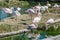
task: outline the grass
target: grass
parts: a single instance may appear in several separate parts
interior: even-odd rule
[[[14,31],[17,31],[15,30],[15,27],[17,30],[18,28],[16,28],[15,24],[14,26],[5,24],[6,26],[0,26],[1,28],[0,31],[3,30],[2,32],[4,32],[5,29],[5,32],[13,31],[14,30]],[[20,35],[9,36],[10,37],[0,38],[0,40],[19,40],[20,37],[19,37]],[[56,31],[51,31],[52,29],[50,29],[50,31],[47,31],[49,35],[57,35],[59,31],[59,30],[58,31],[56,30]],[[37,34],[37,33],[41,33],[44,32],[44,31],[41,30],[36,30],[34,33]],[[19,24],[20,25],[20,28],[19,29],[21,29],[21,26],[23,30],[24,28],[28,27],[22,24],[20,25],[20,23]],[[41,20],[41,22],[45,22],[48,18],[46,20],[43,21]],[[28,19],[28,16],[27,19],[25,18],[23,20],[27,20]],[[40,26],[43,26],[43,23],[42,24],[40,24]],[[25,17],[27,14],[23,14]],[[31,22],[29,22],[29,20],[27,21],[26,22],[28,23],[28,22],[31,23]],[[11,27],[14,27],[14,28],[11,28]],[[0,24],[3,25],[3,24]],[[45,17],[44,17],[45,18]],[[50,18],[50,17],[49,17]],[[22,22],[22,21],[21,22]],[[14,22],[15,23],[15,22]],[[19,26],[18,26],[19,27]],[[11,29],[10,29],[11,28]],[[9,30],[8,29],[9,29]],[[54,33],[53,32],[54,32]]]
[[[28,27],[28,25],[32,24],[31,23],[31,19],[29,15],[27,14],[22,14],[21,17],[16,17],[16,16],[9,18],[4,19],[4,21],[0,22],[0,33],[5,32],[3,33],[7,32],[20,30]],[[44,23],[45,22],[50,18],[54,18],[55,19],[60,18],[60,16],[59,18],[56,14],[52,15],[52,13],[48,14],[44,13],[46,14],[43,14],[42,19],[40,22],[40,23]],[[22,24],[24,23],[28,24],[26,25]],[[34,17],[33,16],[33,18],[34,18]],[[17,19],[16,20],[16,18],[17,18]],[[32,18],[32,20],[33,20],[33,19]],[[10,28],[11,28],[11,29],[10,30]]]
[[[19,35],[14,35],[16,36],[12,36],[1,38],[0,39],[1,40],[19,40]]]
[[[11,18],[6,18],[6,19],[4,19],[4,21],[0,22],[0,33],[11,32],[11,31],[17,31],[18,30],[24,29],[27,28],[27,26],[30,24],[31,21],[29,20],[29,18],[27,17],[28,16],[27,14],[23,14],[21,17],[21,18],[20,17],[18,18],[17,16],[17,21],[15,16],[13,18],[11,17]],[[25,25],[23,23],[26,23],[27,25]],[[25,20],[25,21],[22,21]],[[12,18],[12,19],[11,18]],[[19,18],[20,18],[20,19]],[[30,22],[29,21],[30,21]]]
[[[50,36],[55,36],[60,34],[60,26],[55,30],[52,25],[49,26],[51,26],[48,30],[42,31],[44,30],[38,30],[34,31],[35,34],[39,34],[45,32],[47,32],[47,35]],[[8,37],[0,38],[0,40],[20,40],[20,34],[11,36]],[[24,36],[23,40],[25,40],[26,36]],[[58,24],[56,23],[52,24],[54,25]],[[42,25],[43,25],[43,24],[42,23]],[[22,34],[22,33],[21,32],[21,34]]]

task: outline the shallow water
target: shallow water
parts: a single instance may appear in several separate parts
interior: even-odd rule
[[[3,10],[2,12],[2,9],[0,9],[0,20],[6,18],[7,18],[7,12],[6,14]]]

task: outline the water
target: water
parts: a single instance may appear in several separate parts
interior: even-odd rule
[[[7,18],[7,12],[6,14],[3,10],[2,12],[2,9],[0,9],[0,20],[6,18]]]

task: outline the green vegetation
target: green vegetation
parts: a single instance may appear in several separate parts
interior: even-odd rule
[[[7,29],[11,29],[11,25],[3,24],[0,25],[0,31],[1,29],[0,33],[2,32],[6,32],[4,31],[8,32],[12,31]]]
[[[53,35],[51,36],[59,35],[60,33],[59,29],[60,31],[60,25],[57,23],[56,23],[52,25],[49,26],[51,26],[47,31],[48,35]],[[58,28],[56,28],[58,29],[54,28],[54,25],[57,27],[58,24]]]
[[[60,34],[60,24],[59,26],[60,23],[55,23],[50,25],[47,27],[51,27],[47,30],[42,30],[43,32],[46,31],[47,35],[50,36],[55,36]],[[42,27],[46,27],[45,24],[42,24]],[[56,29],[54,28],[54,25],[57,27],[58,24],[58,28]],[[41,25],[40,26],[41,28]]]
[[[60,30],[59,32],[60,28],[60,25],[55,31],[54,27],[50,27],[47,31],[47,35],[52,36],[50,35],[55,36],[60,34]]]
[[[23,26],[22,29],[21,26],[22,25],[16,25],[4,24],[0,24],[0,33],[4,33],[9,32],[16,31],[20,29],[21,27],[22,30]],[[19,28],[19,27],[20,27],[20,28]]]
[[[1,40],[19,40],[19,35],[14,35],[16,36],[12,36],[1,38],[0,39]]]
[[[46,2],[40,2],[32,1],[34,2],[22,1],[13,1],[15,2],[11,1],[9,3],[5,2],[2,3],[0,0],[0,7],[3,7],[1,6],[5,7],[4,6],[9,7],[13,6],[16,7],[18,6],[21,7],[25,8],[37,5],[40,3],[42,4],[40,5],[46,5]],[[53,7],[54,3],[55,3],[57,2],[50,2],[52,5]],[[57,3],[60,4],[58,1]]]
[[[56,29],[52,26],[57,24],[57,23],[53,23],[55,24],[51,24],[49,29],[47,30],[42,31],[44,30],[35,30],[34,32],[35,34],[39,34],[45,32],[47,32],[45,33],[49,36],[55,36],[60,34],[60,27],[58,22],[58,24],[58,28]],[[23,34],[21,37],[22,32],[20,35],[9,36],[9,37],[0,38],[0,40],[20,40],[20,38],[24,38],[21,40],[26,40],[26,35]],[[45,26],[43,24],[43,22],[41,26]],[[40,22],[40,24],[41,24],[41,23]],[[27,39],[28,39],[28,38],[27,37]]]

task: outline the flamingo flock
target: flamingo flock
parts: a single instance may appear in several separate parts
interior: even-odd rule
[[[52,5],[48,1],[47,4],[43,6],[40,5],[40,2],[39,5],[34,6],[34,7],[30,8],[25,11],[26,12],[30,15],[32,21],[31,21],[33,25],[32,26],[35,25],[35,27],[38,27],[38,25],[42,18],[42,13],[43,11],[46,11],[47,10],[48,13],[49,13],[49,10],[48,9],[49,9],[49,7],[51,7]],[[3,9],[4,12],[11,14],[13,13],[13,10],[12,9],[14,9],[14,8],[12,8],[10,9],[10,8],[7,8],[5,7]],[[19,12],[22,9],[18,7],[16,11],[14,11],[14,12],[16,16],[21,16],[21,13]],[[54,19],[50,19],[46,22],[46,24],[54,23]],[[60,6],[57,3],[53,6],[53,8],[59,8]],[[37,15],[34,17],[34,19],[32,18],[33,16],[32,14]],[[42,11],[42,12],[41,12]],[[33,19],[33,20],[32,19]]]
[[[53,6],[48,2],[47,1],[47,5],[41,6],[40,4],[38,5],[33,7],[32,10],[30,10],[28,9],[27,11],[29,14],[36,14],[36,17],[33,19],[32,23],[36,26],[33,27],[37,28],[39,23],[40,23],[41,19],[42,19],[42,15],[41,11],[46,11],[46,9],[49,15],[49,9],[48,11],[49,7]],[[45,24],[47,25],[55,23],[55,20],[52,18],[50,18],[50,20],[49,18]],[[56,8],[56,9],[60,7],[58,4],[56,4],[52,7],[55,8]],[[31,25],[32,27],[34,26],[32,25]],[[48,29],[48,27],[45,28]],[[30,13],[30,12],[31,12],[32,13]],[[31,15],[31,17],[32,17],[32,16]],[[59,21],[59,20],[58,19],[58,21]]]

